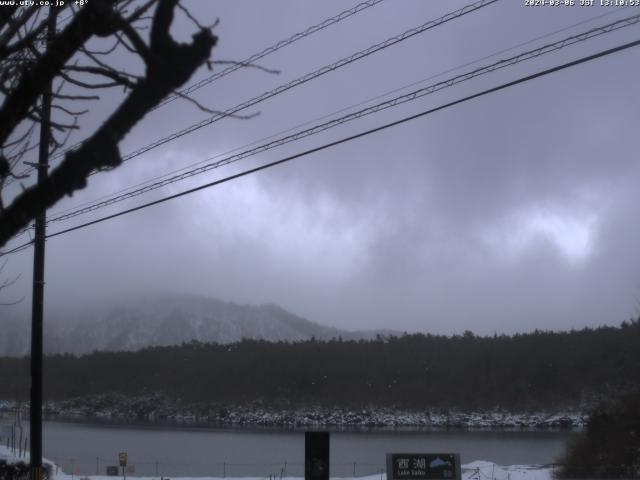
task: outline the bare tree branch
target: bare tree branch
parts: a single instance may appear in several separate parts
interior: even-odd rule
[[[131,16],[127,17],[125,21],[130,24],[142,18],[142,17],[153,5],[157,3],[158,0],[148,0],[146,3],[136,9]]]
[[[9,45],[2,45],[0,42],[0,58],[3,58],[12,54],[24,48],[29,44],[33,42],[45,29],[47,25],[47,21],[43,20],[38,26],[38,27],[30,31],[26,36],[19,38],[19,40],[13,44]]]
[[[272,69],[258,65],[258,64],[243,62],[234,61],[226,60],[217,60],[209,62],[212,64],[229,65],[239,65],[245,68],[255,68],[269,74],[280,74],[281,72],[280,70]]]
[[[121,73],[109,68],[86,66],[68,66],[63,69],[69,71],[81,72],[104,76],[113,80],[116,85],[120,85],[129,88],[135,88],[135,82],[131,80]],[[107,88],[105,84],[101,87],[96,87],[95,84],[90,88]],[[112,84],[108,85],[112,87]]]
[[[190,11],[179,3],[178,2],[178,7],[187,17],[196,27],[202,30],[211,30],[216,26],[219,24],[219,19],[215,19],[217,20],[212,24],[208,26],[205,26],[201,25],[199,21],[192,15]]]
[[[0,144],[3,144],[18,124],[30,115],[38,115],[33,110],[39,92],[47,80],[59,75],[69,82],[71,77],[64,71],[73,55],[80,51],[92,36],[110,36],[122,31],[132,43],[137,54],[146,62],[146,74],[135,83],[124,100],[99,128],[76,149],[67,151],[62,161],[43,182],[26,189],[13,200],[0,214],[0,247],[14,235],[29,224],[39,210],[51,206],[64,197],[86,186],[88,176],[92,171],[115,168],[123,162],[117,145],[143,117],[169,94],[183,85],[200,66],[205,65],[218,39],[206,28],[194,34],[190,43],[182,44],[175,41],[169,33],[178,0],[158,0],[153,17],[148,45],[114,7],[116,0],[93,0],[77,12],[69,25],[55,37],[48,50],[40,56],[29,72],[24,74],[0,108]],[[89,74],[104,74],[95,67]],[[96,88],[89,83],[86,88]],[[74,79],[75,84],[83,83]]]
[[[0,292],[5,289],[13,285],[18,281],[22,274],[17,274],[14,278],[10,279],[5,279],[0,285]],[[17,300],[12,301],[8,302],[0,302],[0,306],[8,306],[17,304],[23,301],[25,297],[23,297]],[[0,275],[2,272],[7,265],[8,259],[6,259],[0,266]]]
[[[153,60],[150,57],[150,53],[149,49],[142,38],[134,28],[129,24],[123,21],[121,28],[126,37],[128,38],[132,45],[132,48],[127,45],[126,42],[122,41],[123,45],[127,48],[133,53],[139,54],[143,59],[147,65]]]
[[[95,95],[70,95],[58,94],[54,93],[53,96],[55,98],[65,100],[80,101],[99,100],[101,96]]]
[[[62,69],[58,74],[68,82],[79,87],[86,89],[103,89],[117,87],[123,86],[121,82],[117,81],[102,83],[90,83],[83,81],[77,79],[72,77],[64,71]],[[65,70],[70,70],[74,68],[69,66],[64,68]]]
[[[44,86],[56,76],[72,56],[91,36],[106,32],[108,28],[114,0],[94,0],[81,9],[68,26],[54,38],[47,52],[39,58],[36,64],[30,70],[25,70],[12,94],[6,97],[0,109],[0,144],[3,144],[16,126],[27,117],[30,106],[36,103],[38,97]]]
[[[5,32],[0,35],[0,46],[6,47],[12,38],[18,33],[20,28],[28,21],[31,16],[35,14],[38,9],[35,6],[30,8],[24,9],[22,14],[18,18],[14,19],[10,16],[6,17],[6,22],[9,26]]]
[[[211,109],[204,106],[196,100],[188,95],[183,93],[179,91],[174,91],[173,94],[193,104],[199,109],[204,112],[213,115],[223,115],[231,118],[245,120],[251,119],[256,117],[260,115],[260,112],[256,112],[247,115],[229,114],[222,111]]]
[[[87,109],[80,111],[73,111],[61,106],[56,104],[57,105],[52,105],[52,109],[59,110],[71,116],[79,116],[88,113]]]
[[[15,4],[16,5],[8,5],[4,8],[0,10],[0,32],[10,23],[13,16],[19,5]]]

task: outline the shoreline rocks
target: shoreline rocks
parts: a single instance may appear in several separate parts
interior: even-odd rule
[[[62,401],[50,401],[45,404],[43,413],[46,420],[76,421],[94,421],[98,423],[116,423],[120,422],[175,426],[181,425],[219,427],[242,426],[293,428],[303,427],[366,428],[472,429],[565,430],[584,428],[587,418],[583,413],[575,410],[560,411],[512,412],[496,409],[488,411],[445,411],[441,409],[409,410],[397,408],[369,406],[362,408],[312,406],[283,408],[265,405],[260,402],[233,405],[201,402],[188,402],[170,399],[160,394],[131,397],[115,394],[74,398]],[[4,415],[15,413],[17,406],[15,402],[0,401],[0,413]],[[23,413],[29,410],[23,405]]]

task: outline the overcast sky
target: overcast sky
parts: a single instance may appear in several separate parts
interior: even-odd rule
[[[640,46],[580,66],[504,90],[226,184],[49,240],[46,257],[46,306],[68,304],[142,290],[196,293],[244,304],[275,303],[309,320],[345,329],[385,328],[450,334],[470,330],[482,334],[618,324],[640,309],[640,225],[635,205],[640,204],[638,144],[640,109]],[[523,0],[503,0],[407,40],[246,110],[261,114],[251,120],[226,119],[129,161],[117,170],[92,177],[86,190],[50,209],[50,215],[327,115],[424,79],[591,18],[597,19],[413,86],[418,88],[640,11],[639,7],[526,7]],[[388,0],[262,59],[259,65],[282,71],[278,76],[254,69],[240,70],[198,91],[194,97],[211,108],[224,110],[286,82],[470,3],[462,1]],[[640,26],[635,25],[460,85],[150,193],[49,227],[53,232],[416,113],[517,78],[640,37]],[[232,1],[186,2],[203,24],[220,18],[213,60],[240,60],[358,3],[353,1]],[[120,146],[124,154],[209,116],[184,101],[176,101],[150,114]],[[5,273],[23,273],[17,284],[3,294],[6,300],[26,295],[22,308],[30,310],[31,249],[12,256]],[[82,121],[85,135],[110,111],[122,92],[113,91]],[[194,30],[193,25],[179,17],[173,32],[185,40]],[[211,73],[202,68],[194,81]]]

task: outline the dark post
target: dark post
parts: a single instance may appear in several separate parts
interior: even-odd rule
[[[46,208],[42,208],[35,217],[34,259],[33,278],[32,313],[31,354],[30,424],[30,480],[41,480],[42,476],[42,381],[43,359],[43,306],[45,243],[46,228],[45,224]],[[51,97],[52,81],[43,90],[39,146],[38,174],[37,179],[39,184],[43,183],[47,175],[50,131]],[[47,39],[47,46],[55,35],[56,23],[56,12],[52,5],[49,12]]]
[[[305,480],[329,480],[329,455],[330,439],[329,432],[305,432]]]

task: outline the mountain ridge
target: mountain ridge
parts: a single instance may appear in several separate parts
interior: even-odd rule
[[[50,311],[45,318],[45,353],[68,353],[81,355],[97,351],[132,351],[147,347],[176,345],[193,341],[224,344],[238,342],[245,338],[270,341],[302,341],[314,338],[325,340],[341,337],[346,340],[371,339],[380,334],[396,333],[389,330],[351,331],[325,326],[300,317],[273,303],[258,305],[244,305],[193,294],[175,294],[146,294],[83,308],[68,307]],[[15,316],[4,320],[4,327],[0,333],[0,355],[19,356],[29,354],[29,322]]]

